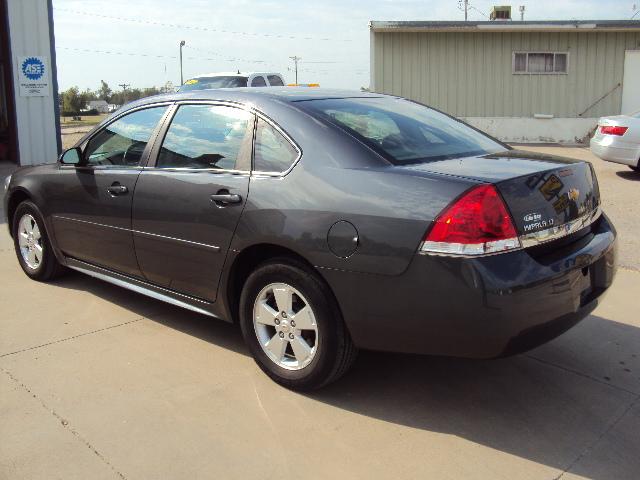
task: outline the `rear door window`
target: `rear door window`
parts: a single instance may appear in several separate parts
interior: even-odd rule
[[[290,168],[297,159],[299,155],[298,151],[283,134],[264,120],[259,118],[257,123],[254,152],[254,170],[262,172],[279,173],[284,172]]]
[[[273,86],[284,86],[284,83],[282,79],[279,75],[268,75],[267,77],[270,85]]]
[[[84,158],[88,166],[127,167],[135,167],[140,165],[143,153],[153,132],[168,106],[159,106],[135,111],[122,117],[106,126],[90,139],[84,150]]]
[[[251,86],[254,87],[261,87],[266,86],[266,82],[263,76],[256,76],[252,81]]]
[[[236,169],[238,160],[241,156],[250,152],[251,129],[247,128],[253,118],[252,114],[239,108],[217,105],[182,105],[175,114],[164,138],[156,163],[157,168],[221,169],[228,170]]]

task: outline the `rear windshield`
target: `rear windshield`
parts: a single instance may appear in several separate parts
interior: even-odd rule
[[[178,92],[184,92],[188,91],[209,89],[224,88],[247,87],[247,77],[229,76],[218,76],[214,77],[202,77],[188,80],[179,88]]]
[[[361,98],[324,99],[299,102],[301,107],[338,126],[358,138],[395,164],[420,163],[444,159],[488,154],[508,150],[503,144],[444,114],[430,108],[407,100],[389,97]]]

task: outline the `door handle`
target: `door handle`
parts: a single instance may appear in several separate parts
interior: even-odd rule
[[[128,188],[126,186],[122,185],[115,181],[112,185],[107,188],[108,193],[114,196],[120,195],[124,194],[128,192]]]
[[[241,195],[235,194],[231,194],[227,192],[222,191],[210,196],[211,201],[215,203],[219,207],[228,205],[229,204],[236,204],[241,203],[242,199]]]

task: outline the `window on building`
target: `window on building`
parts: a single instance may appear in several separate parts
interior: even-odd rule
[[[568,71],[568,53],[564,52],[514,52],[513,57],[513,74],[566,74]]]

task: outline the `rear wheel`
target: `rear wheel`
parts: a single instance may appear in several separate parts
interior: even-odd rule
[[[30,278],[40,281],[48,281],[60,275],[66,269],[57,261],[45,229],[43,220],[34,204],[29,201],[23,201],[17,208],[14,214],[12,228],[15,251],[21,267]]]
[[[240,320],[243,336],[260,368],[276,382],[288,388],[299,390],[310,390],[319,388],[337,379],[348,370],[356,356],[356,350],[351,340],[334,298],[328,288],[316,274],[305,266],[288,259],[278,259],[260,266],[248,277],[242,292],[240,302]]]
[[[632,169],[632,170],[636,172],[640,172],[640,162],[639,160],[639,165],[637,166],[630,166],[628,167]]]

